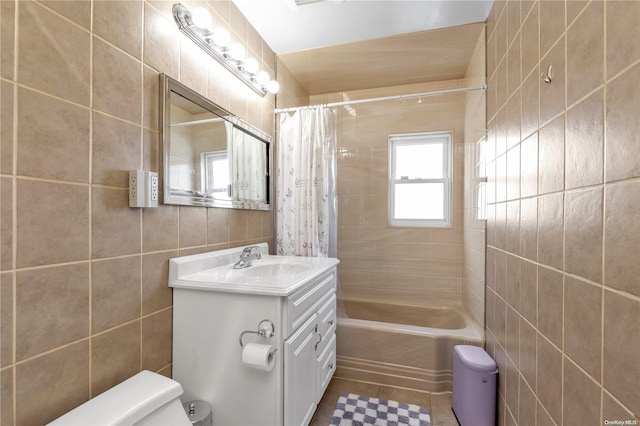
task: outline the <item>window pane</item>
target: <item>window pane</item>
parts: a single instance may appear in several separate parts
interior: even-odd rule
[[[228,161],[226,157],[222,158],[217,158],[212,161],[210,165],[211,169],[211,178],[212,176],[211,187],[214,192],[226,192],[229,184],[229,165]]]
[[[394,209],[395,215],[395,219],[401,219],[444,220],[444,183],[411,183],[405,184],[399,183],[395,185],[395,204]]]
[[[426,143],[428,144],[396,145],[395,152],[395,158],[396,164],[394,179],[400,179],[405,176],[410,179],[421,179],[443,178],[443,144],[439,143]]]
[[[230,182],[229,177],[229,165],[227,153],[226,152],[212,152],[204,153],[204,162],[203,166],[204,180],[204,192],[212,195],[214,199],[223,200],[229,200],[228,191],[228,186]]]

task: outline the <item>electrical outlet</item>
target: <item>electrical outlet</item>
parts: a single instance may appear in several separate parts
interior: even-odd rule
[[[145,172],[146,193],[145,204],[146,207],[158,207],[158,192],[159,194],[158,173],[156,172]]]
[[[148,172],[141,170],[131,170],[129,173],[129,207],[158,207],[159,189],[159,181],[157,172]]]
[[[151,186],[151,200],[154,201],[158,201],[158,176],[156,175],[152,175],[151,178],[152,185]]]
[[[145,180],[144,171],[140,170],[130,170],[129,173],[129,207],[145,207]]]

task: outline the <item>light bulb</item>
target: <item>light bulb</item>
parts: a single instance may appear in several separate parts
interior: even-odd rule
[[[245,58],[246,52],[245,48],[242,45],[238,43],[233,43],[229,48],[228,53],[231,58],[237,61],[241,61]]]
[[[230,40],[230,35],[228,31],[226,29],[222,28],[217,28],[214,32],[211,38],[214,44],[223,48],[229,46]]]
[[[260,85],[265,86],[270,81],[270,77],[268,73],[264,71],[260,71],[255,75],[255,79]]]
[[[258,61],[254,58],[251,57],[244,60],[242,67],[247,73],[251,74],[255,74],[259,69],[259,65]]]
[[[274,94],[278,92],[280,88],[280,86],[278,82],[274,80],[272,80],[267,83],[267,91],[272,94]]]
[[[194,25],[201,28],[206,29],[210,26],[212,22],[212,18],[209,12],[203,7],[197,7],[192,13],[192,20]]]

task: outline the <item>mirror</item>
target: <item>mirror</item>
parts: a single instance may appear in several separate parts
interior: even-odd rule
[[[163,176],[164,204],[171,204],[263,210],[271,210],[270,193],[271,137],[241,120],[196,92],[162,73],[161,80],[163,159]]]

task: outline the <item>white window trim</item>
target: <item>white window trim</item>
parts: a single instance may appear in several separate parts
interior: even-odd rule
[[[390,226],[395,227],[423,227],[446,228],[452,228],[452,132],[425,132],[424,133],[398,134],[389,136],[389,161],[388,176],[389,204],[388,209]],[[395,219],[395,185],[399,183],[444,183],[444,220],[422,219]],[[395,147],[399,145],[403,145],[437,143],[441,145],[444,141],[443,160],[443,178],[435,179],[394,179],[395,173]]]

